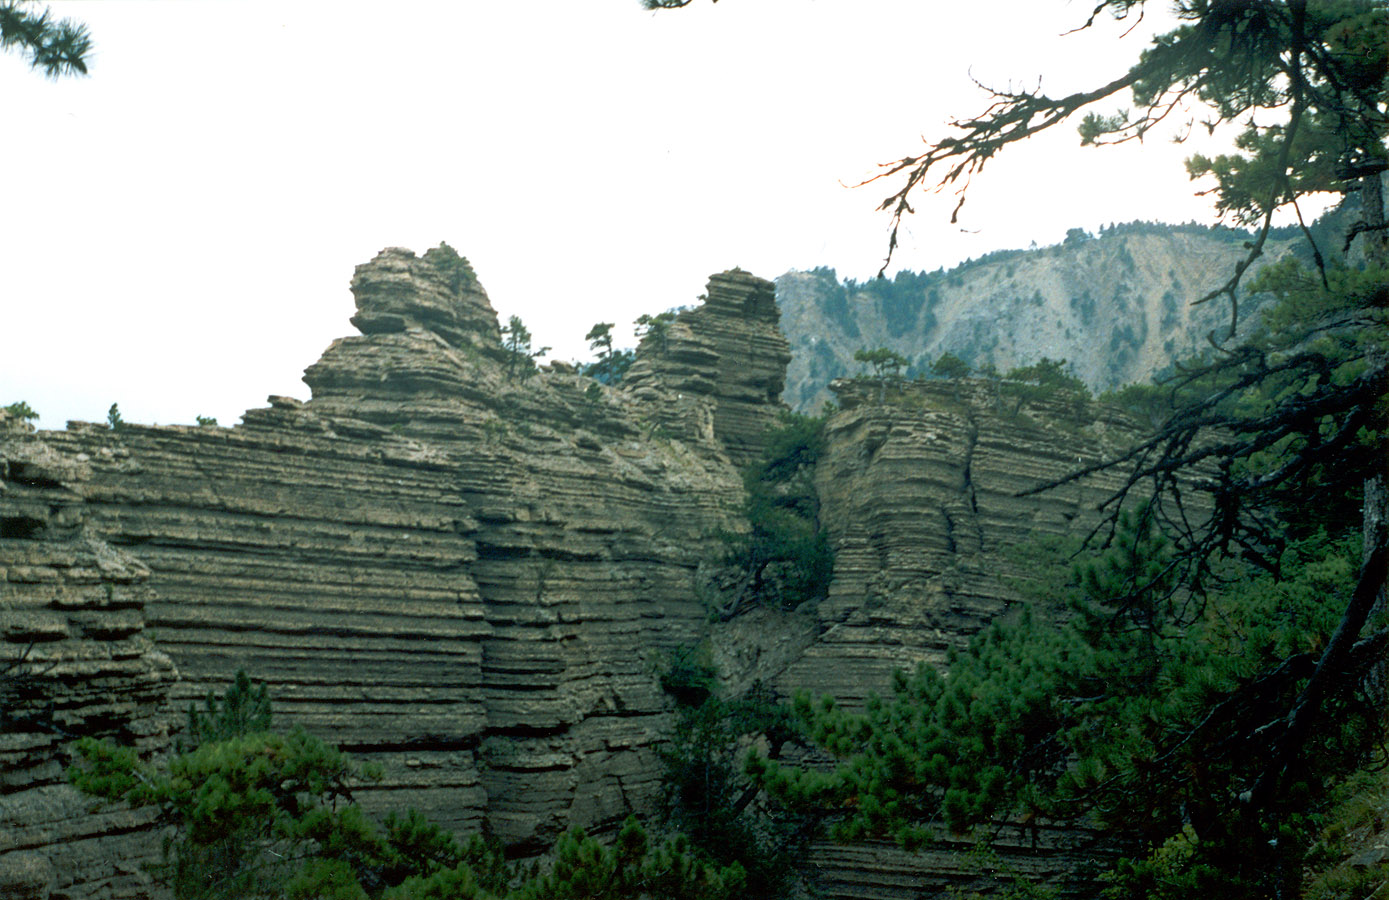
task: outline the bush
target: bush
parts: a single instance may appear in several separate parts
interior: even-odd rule
[[[615,846],[604,846],[578,831],[565,835],[555,847],[553,871],[543,877],[508,864],[501,848],[475,835],[464,844],[413,810],[387,816],[382,824],[371,821],[352,800],[351,785],[377,775],[298,727],[286,733],[272,732],[267,690],[240,673],[223,699],[208,698],[206,714],[190,710],[190,734],[183,751],[160,768],[141,761],[133,750],[90,738],[78,741],[69,780],[85,793],[139,807],[159,807],[166,832],[163,863],[154,870],[178,900],[215,900],[254,897],[264,900],[394,900],[523,898],[610,898],[614,900],[660,897],[712,900],[738,895],[744,879],[740,868],[706,864],[679,839],[655,844],[632,818],[626,822]]]
[[[778,756],[784,744],[801,738],[788,709],[759,683],[738,698],[722,699],[713,692],[718,676],[702,647],[674,654],[670,668],[662,677],[662,686],[678,702],[678,720],[671,740],[662,753],[668,818],[702,856],[726,868],[736,867],[746,875],[745,897],[779,897],[792,895],[793,861],[810,830],[811,819],[772,805],[753,803],[760,790],[743,771],[738,759],[752,739],[757,739]]]
[[[6,412],[13,416],[22,420],[33,420],[39,417],[38,413],[24,401],[17,401],[3,407]]]
[[[833,553],[819,519],[819,500],[813,482],[813,470],[824,449],[824,419],[788,413],[780,426],[767,434],[761,458],[744,472],[745,511],[750,527],[746,533],[725,536],[729,546],[725,562],[743,571],[747,578],[747,594],[753,602],[787,609],[826,596],[833,567]]]

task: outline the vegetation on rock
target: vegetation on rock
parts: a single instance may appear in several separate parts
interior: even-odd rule
[[[650,340],[656,353],[660,355],[667,354],[669,347],[670,326],[675,320],[677,313],[672,309],[653,316],[649,314],[643,314],[635,320],[637,336],[640,340]]]
[[[788,609],[826,595],[833,569],[833,552],[819,518],[819,499],[813,481],[814,467],[824,450],[824,419],[787,413],[780,427],[768,431],[760,458],[744,471],[745,511],[750,527],[746,533],[727,535],[728,549],[725,562],[743,573],[744,583],[730,607],[720,612],[726,617],[733,614],[746,602]]]
[[[723,698],[717,692],[717,672],[696,647],[674,655],[662,679],[662,686],[677,702],[677,722],[670,741],[662,753],[669,820],[703,856],[722,866],[739,866],[746,876],[746,896],[779,897],[791,895],[796,880],[794,864],[814,826],[813,817],[788,812],[783,806],[760,802],[758,786],[742,772],[739,759],[750,741],[764,742],[773,756],[780,756],[784,746],[801,738],[788,709],[765,687],[757,683],[742,696]]]
[[[23,420],[33,420],[38,418],[39,414],[25,401],[17,401],[6,405],[2,408],[13,417]]]
[[[508,324],[501,329],[504,347],[507,353],[507,380],[514,380],[518,375],[524,379],[535,372],[535,360],[549,352],[550,347],[532,348],[532,335],[519,316],[511,315]]]
[[[1059,97],[1026,90],[995,91],[984,113],[952,122],[954,133],[886,167],[881,177],[901,179],[882,207],[894,217],[888,259],[917,189],[965,186],[999,152],[1082,111],[1081,142],[1098,145],[1142,138],[1189,101],[1204,103],[1210,129],[1239,123],[1235,153],[1188,161],[1191,175],[1211,179],[1218,210],[1255,229],[1239,261],[1199,303],[1223,298],[1230,314],[1210,356],[1179,367],[1169,383],[1170,414],[1144,392],[1128,396],[1149,409],[1158,431],[1129,452],[1042,487],[1048,489],[1102,469],[1121,469],[1126,481],[1103,505],[1108,523],[1098,533],[1106,550],[1062,590],[1071,611],[1048,630],[1028,622],[990,627],[942,675],[927,668],[897,680],[893,697],[854,717],[804,698],[798,710],[816,738],[845,762],[830,775],[753,758],[750,770],[778,795],[834,814],[843,837],[890,831],[910,845],[929,838],[934,821],[953,829],[1018,821],[1096,819],[1106,825],[1117,859],[1108,875],[1110,897],[1290,897],[1299,894],[1328,805],[1320,789],[1359,767],[1383,763],[1386,628],[1384,593],[1389,544],[1383,462],[1389,455],[1389,375],[1382,350],[1389,265],[1382,187],[1389,161],[1389,10],[1373,0],[1259,0],[1245,3],[1177,2],[1178,28],[1157,37],[1127,73],[1095,88]],[[1248,282],[1273,233],[1273,216],[1314,192],[1359,193],[1361,209],[1342,246],[1360,253],[1337,263],[1306,226],[1311,261],[1292,258]],[[1250,289],[1275,297],[1254,335],[1240,334],[1240,305]],[[1105,14],[1121,19],[1143,12],[1144,0],[1099,0],[1083,28]],[[1055,387],[1062,367],[1046,359],[1025,381]],[[1136,111],[1108,112],[1100,105],[1130,91]],[[1112,351],[1141,342],[1136,328],[1113,334]],[[1088,247],[1089,235],[1073,229],[1066,244]]]
[[[612,331],[614,323],[600,323],[595,324],[584,337],[590,344],[590,348],[598,353],[598,357],[594,362],[584,365],[581,369],[581,373],[594,378],[602,384],[611,385],[620,381],[635,359],[634,351],[627,349],[614,349]]]
[[[557,842],[548,868],[525,870],[508,862],[500,848],[475,835],[464,844],[412,810],[374,822],[352,801],[352,785],[380,775],[356,766],[347,756],[297,727],[285,733],[271,730],[269,693],[241,672],[223,699],[209,698],[205,714],[190,709],[189,731],[181,752],[162,767],[141,761],[132,749],[88,738],[76,743],[78,761],[69,771],[69,780],[82,791],[110,800],[157,808],[171,830],[164,846],[164,863],[155,872],[179,898],[311,898],[409,900],[535,900],[673,898],[712,900],[739,895],[745,876],[737,864],[720,867],[702,861],[682,838],[656,844],[633,818],[627,821],[611,845],[600,843],[576,828]]]

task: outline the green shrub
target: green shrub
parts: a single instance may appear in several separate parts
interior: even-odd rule
[[[826,596],[833,568],[833,553],[826,533],[819,523],[819,499],[813,483],[813,470],[824,449],[824,419],[787,413],[779,427],[767,432],[761,457],[744,471],[745,511],[750,527],[746,533],[725,536],[728,547],[724,562],[745,572],[748,582],[747,591],[754,602],[790,609],[801,603]]]
[[[794,861],[810,831],[811,818],[770,803],[753,804],[761,790],[743,773],[739,758],[754,737],[778,756],[786,743],[801,739],[787,707],[759,682],[741,696],[725,699],[715,693],[717,674],[703,645],[673,654],[670,667],[662,676],[662,687],[677,701],[677,721],[671,739],[662,751],[667,820],[687,837],[696,853],[723,868],[737,867],[746,879],[746,897],[789,897],[794,879]]]
[[[543,876],[508,864],[501,847],[475,835],[464,844],[413,810],[373,823],[352,800],[351,786],[379,776],[298,727],[286,733],[272,732],[268,692],[241,673],[222,699],[209,697],[205,713],[190,709],[190,728],[183,750],[161,767],[141,761],[132,749],[88,738],[75,743],[76,764],[67,772],[72,785],[91,795],[140,807],[157,807],[166,830],[162,863],[153,870],[179,900],[375,900],[459,900],[556,900],[574,898],[717,900],[740,895],[745,878],[740,867],[706,863],[681,839],[654,843],[634,819],[628,819],[614,846],[605,846],[578,831],[565,835],[555,847],[552,870]]]
[[[17,401],[3,407],[9,414],[22,420],[33,420],[38,418],[39,414],[25,401]]]

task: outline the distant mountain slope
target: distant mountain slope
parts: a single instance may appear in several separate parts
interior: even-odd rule
[[[901,272],[892,280],[840,281],[832,268],[788,272],[775,281],[782,325],[793,351],[784,399],[799,410],[816,411],[829,396],[825,388],[831,379],[859,371],[852,354],[860,348],[889,347],[912,361],[912,375],[947,351],[977,366],[990,362],[1003,372],[1045,357],[1069,359],[1076,375],[1097,391],[1146,379],[1204,346],[1207,333],[1228,326],[1230,304],[1221,298],[1195,307],[1193,303],[1228,278],[1251,236],[1234,228],[1133,223],[1103,229],[1098,237],[1074,228],[1062,244],[1031,250],[1002,251],[935,273]],[[1261,265],[1279,259],[1302,242],[1293,229],[1280,229],[1266,246]],[[1242,301],[1242,322],[1250,322],[1259,298]]]

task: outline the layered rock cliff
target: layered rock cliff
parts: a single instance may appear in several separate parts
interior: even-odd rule
[[[93,474],[92,456],[116,456],[117,449],[95,443],[86,454],[67,455],[56,452],[27,425],[0,409],[0,897],[93,896],[117,898],[148,896],[151,882],[140,865],[151,858],[153,818],[149,810],[99,808],[68,785],[63,775],[73,741],[80,736],[110,737],[149,756],[167,747],[169,730],[168,692],[177,674],[168,657],[156,648],[147,631],[146,610],[152,596],[148,567],[104,540],[94,526],[84,496]]]
[[[950,648],[962,648],[976,631],[1021,602],[1035,574],[1026,551],[1033,541],[1074,533],[1096,522],[1096,505],[1118,488],[1121,472],[1107,472],[1028,497],[1018,494],[1125,449],[1139,432],[1136,423],[1121,412],[1065,396],[1022,404],[999,397],[997,385],[985,381],[877,383],[862,379],[833,384],[841,408],[827,419],[827,448],[815,474],[823,518],[837,555],[828,598],[815,609],[814,634],[772,679],[782,693],[828,693],[850,709],[862,705],[871,693],[888,694],[893,670],[943,664]],[[818,844],[811,849],[819,891],[824,898],[906,900],[956,888],[976,890],[1007,881],[1008,871],[1057,880],[1059,886],[1088,859],[1089,836],[1080,831],[1042,828],[1028,832],[1004,830],[994,844],[1000,858],[981,863],[966,840],[910,854],[888,844]]]
[[[702,353],[671,389],[658,371],[617,391],[561,367],[510,380],[494,312],[467,263],[392,248],[358,269],[353,282],[360,336],[338,340],[307,372],[311,401],[276,399],[234,428],[72,425],[35,443],[54,469],[80,473],[49,480],[78,508],[91,541],[135,554],[146,568],[143,621],[179,669],[171,709],[223,689],[238,668],[269,682],[279,714],[383,767],[385,777],[359,794],[366,807],[414,807],[459,832],[484,828],[519,849],[538,848],[572,825],[603,829],[636,809],[650,809],[660,772],[655,753],[669,716],[657,679],[662,650],[695,641],[706,614],[692,587],[698,564],[718,551],[717,531],[735,528],[742,484],[728,454],[743,453],[776,405],[774,377],[786,364],[769,282],[736,272],[710,281],[711,304],[683,316],[677,330]],[[38,592],[16,588],[40,561],[8,569],[5,622],[12,647],[55,625],[26,623]],[[29,500],[12,489],[3,496],[6,554],[30,553]],[[729,379],[726,355],[735,345],[748,361],[743,380]],[[72,694],[64,701],[95,717],[100,710]],[[138,720],[126,717],[110,732],[126,734]]]
[[[653,812],[661,771],[657,752],[672,718],[658,679],[666,651],[707,638],[732,688],[759,678],[783,691],[829,692],[851,705],[886,687],[892,668],[933,661],[1019,598],[1012,549],[1029,534],[1059,532],[1086,518],[1103,480],[1021,500],[1014,493],[1113,450],[1133,431],[1130,423],[1059,402],[1011,409],[980,384],[843,385],[816,480],[838,559],[827,601],[787,613],[763,609],[711,627],[702,597],[702,566],[723,555],[719,532],[742,528],[739,468],[777,414],[787,352],[769,282],[736,270],[711,277],[704,305],[679,314],[662,341],[648,337],[624,382],[607,388],[561,364],[531,374],[507,357],[488,298],[468,264],[442,247],[423,256],[390,248],[354,274],[358,335],[337,340],[305,374],[312,400],[273,399],[234,428],[85,425],[38,436],[1,421],[0,610],[10,661],[34,645],[23,665],[44,683],[26,688],[68,718],[6,719],[0,822],[73,820],[0,847],[0,871],[36,872],[107,854],[115,862],[74,865],[56,896],[138,895],[137,868],[111,844],[81,851],[82,834],[138,832],[143,820],[78,817],[59,775],[69,735],[108,734],[159,751],[178,712],[243,669],[270,683],[278,714],[381,766],[385,778],[358,794],[369,809],[415,807],[456,831],[486,830],[525,854],[573,824],[604,831],[631,811]],[[966,878],[958,858],[823,846],[814,855],[825,896],[894,898]],[[1019,864],[1057,870],[1069,862],[1060,837],[1039,854],[1018,845]],[[60,678],[48,660],[84,660]],[[17,697],[22,680],[0,682]]]

